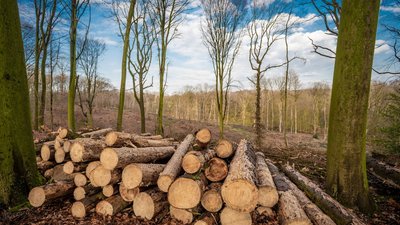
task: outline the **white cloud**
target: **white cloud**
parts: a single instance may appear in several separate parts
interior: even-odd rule
[[[382,6],[379,8],[383,11],[387,11],[389,12],[396,13],[394,14],[400,13],[400,7],[398,6]]]

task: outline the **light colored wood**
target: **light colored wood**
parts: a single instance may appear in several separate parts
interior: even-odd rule
[[[85,133],[84,132],[81,136],[85,138],[98,138],[105,135],[113,130],[111,129],[113,128],[105,128],[103,129],[102,129],[90,132]]]
[[[281,192],[279,201],[278,216],[281,225],[290,225],[294,224],[299,225],[310,225],[312,224],[310,220],[308,218],[306,214],[300,205],[297,199],[293,194],[292,191],[288,190],[290,191]]]
[[[126,208],[130,203],[123,200],[121,196],[119,195],[114,195],[101,201],[96,205],[96,213],[97,213],[104,216],[109,215],[111,216]]]
[[[168,202],[173,206],[177,208],[184,209],[190,209],[196,207],[200,203],[203,192],[205,188],[205,179],[206,178],[202,177],[195,179],[184,176],[183,177],[177,178],[171,185],[168,191]]]
[[[268,167],[265,161],[265,157],[263,153],[261,152],[257,152],[256,155],[256,166],[257,184],[259,195],[258,199],[258,203],[259,205],[271,208],[278,202],[279,198],[279,196],[274,182]]]
[[[220,192],[221,184],[217,183],[214,183],[209,185],[209,189],[206,191],[204,193],[201,199],[201,205],[209,212],[217,212],[222,209],[223,203],[223,201]]]
[[[229,171],[227,163],[226,164],[225,160],[215,157],[208,161],[208,162],[204,173],[208,180],[212,181],[213,182],[223,181],[226,177],[228,175],[228,171]]]
[[[174,147],[158,147],[136,148],[123,147],[121,148],[106,148],[101,152],[100,159],[101,164],[107,169],[112,170],[118,168],[122,168],[132,163],[147,163],[152,162],[156,160],[164,159],[170,157],[175,151]]]
[[[209,129],[205,128],[204,128],[200,130],[196,133],[196,143],[201,147],[205,147],[210,143],[211,139],[211,133]]]
[[[54,147],[54,141],[52,146],[50,143],[44,143],[41,148],[40,153],[40,155],[43,161],[53,161],[54,159],[55,150]]]
[[[167,164],[164,170],[161,172],[159,177],[157,181],[157,184],[160,190],[167,193],[170,186],[175,179],[181,172],[182,170],[181,165],[182,159],[190,147],[192,143],[194,140],[194,136],[190,134],[188,135],[187,135],[183,142],[177,147],[177,149]]]
[[[219,217],[215,214],[209,213],[205,213],[207,214],[200,216],[202,217],[198,219],[194,224],[195,225],[215,225],[219,224],[216,222],[218,221],[216,217]]]
[[[240,212],[235,210],[228,207],[226,207],[221,211],[220,216],[220,221],[221,225],[251,225],[252,223],[252,219],[250,213],[244,212]]]
[[[68,174],[71,174],[75,172],[79,172],[83,171],[87,168],[88,164],[86,163],[77,163],[75,164],[71,161],[69,161],[63,164],[63,171]]]
[[[58,165],[54,167],[53,166],[51,176],[52,180],[57,181],[55,182],[62,181],[73,181],[74,178],[76,174],[66,174],[63,170],[63,165]]]
[[[184,224],[189,224],[193,222],[193,216],[192,212],[186,209],[182,209],[176,208],[171,205],[170,206],[170,213],[171,217],[179,221]]]
[[[71,148],[71,144],[72,145],[70,141],[66,140],[65,142],[64,140],[63,148],[64,152],[69,153]]]
[[[87,177],[84,175],[80,173],[76,173],[76,175],[74,177],[74,184],[78,187],[79,187],[83,186],[87,184]]]
[[[100,193],[86,197],[80,201],[78,201],[74,202],[71,207],[71,213],[73,217],[78,218],[82,218],[86,217],[87,213],[95,207],[97,202],[105,198],[105,196]]]
[[[104,186],[102,189],[102,194],[107,197],[110,197],[115,194],[116,191],[113,184],[111,184]]]
[[[30,203],[33,207],[39,207],[45,203],[45,201],[46,201],[70,194],[73,190],[75,185],[71,182],[57,182],[55,183],[48,184],[41,186],[39,186],[34,188],[29,192],[28,199]]]
[[[41,162],[37,162],[37,164],[38,170],[43,171],[47,170],[53,167],[54,167],[55,163],[54,165],[54,162],[48,161],[39,161]]]
[[[93,170],[98,166],[101,165],[100,161],[92,161],[94,162],[90,162],[86,168],[85,173],[85,174],[90,180],[90,175]]]
[[[233,155],[233,147],[230,141],[224,139],[220,139],[216,147],[215,148],[216,153],[218,157],[223,158],[228,158]]]
[[[128,189],[130,189],[141,186],[147,186],[156,184],[159,174],[164,170],[165,166],[165,164],[146,164],[136,163],[134,164],[130,164],[123,169],[122,176],[121,180]]]
[[[193,174],[199,171],[204,165],[207,162],[216,155],[215,151],[213,150],[205,150],[201,151],[190,151],[186,153],[182,160],[182,167],[185,172],[191,174]]]
[[[84,186],[80,186],[75,188],[73,193],[74,199],[78,201],[83,199],[87,196],[95,194],[101,192],[101,189],[90,184]]]
[[[119,186],[119,193],[120,195],[125,201],[130,202],[134,201],[135,198],[140,191],[139,187],[138,187],[131,189],[126,188],[124,184],[121,182]]]
[[[150,220],[156,215],[164,208],[168,205],[168,203],[166,199],[166,194],[156,189],[153,189],[137,194],[134,200],[133,207],[134,214],[139,217]]]
[[[60,128],[58,132],[58,133],[57,137],[61,139],[67,138],[68,139],[72,138],[74,136],[72,131],[66,128]]]
[[[66,157],[66,155],[63,149],[61,148],[56,148],[54,155],[54,159],[56,163],[60,163],[64,162],[64,161]]]
[[[228,176],[226,178],[222,186],[221,190],[221,194],[223,199],[227,206],[235,210],[242,212],[250,212],[254,210],[258,202],[258,191],[257,187],[255,183],[257,180],[255,173],[255,163],[256,157],[252,147],[248,141],[243,139],[240,143],[232,160],[230,164]]]
[[[64,141],[64,140],[59,137],[56,137],[56,138],[54,142],[54,148],[57,149],[62,149]]]
[[[90,181],[96,186],[103,187],[111,183],[112,179],[121,179],[121,171],[119,170],[113,170],[113,171],[106,169],[103,165],[99,165],[91,172],[90,177]]]
[[[134,146],[139,147],[162,147],[169,146],[173,145],[171,141],[168,139],[163,139],[162,136],[158,135],[152,136],[142,136],[140,135],[121,132],[109,132],[105,137],[105,141],[107,145],[106,146],[119,148],[120,147]]]
[[[263,206],[260,206],[256,208],[256,212],[260,215],[261,215],[265,216],[269,218],[273,218],[275,217],[275,213],[271,208]]]
[[[103,141],[101,140],[96,140],[88,138],[77,138],[72,145],[70,151],[70,156],[72,161],[75,162],[85,162],[97,160],[99,159],[101,151],[104,149],[105,145]]]

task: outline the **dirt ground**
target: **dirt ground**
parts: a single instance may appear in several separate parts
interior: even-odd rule
[[[278,163],[289,163],[303,174],[311,179],[324,188],[324,182],[326,171],[325,167],[326,159],[326,141],[315,139],[309,134],[288,134],[289,148],[286,148],[281,133],[265,131],[261,149],[267,157]],[[60,198],[39,208],[31,208],[27,207],[15,212],[0,211],[0,223],[7,224],[180,224],[168,216],[168,210],[166,209],[157,216],[156,220],[152,222],[144,221],[134,217],[130,208],[112,217],[103,218],[91,212],[84,220],[76,220],[70,215],[69,208],[74,199],[68,198]],[[371,192],[377,204],[377,211],[370,217],[365,216],[357,212],[367,224],[400,224],[400,191],[389,187],[376,178],[369,174],[369,180]],[[172,137],[178,140],[182,140],[188,133],[192,133],[201,128],[206,127],[210,129],[213,134],[213,139],[218,140],[218,127],[211,124],[194,121],[179,120],[164,118],[165,134],[166,137]],[[246,127],[235,125],[226,125],[226,138],[238,143],[242,138],[254,140],[255,136],[251,127]],[[95,127],[103,128],[108,127],[115,127],[116,123],[116,109],[102,109],[94,113]],[[140,123],[138,113],[131,110],[126,110],[124,114],[124,130],[128,132],[140,132]],[[252,213],[254,224],[278,224],[276,216],[268,218]],[[56,127],[66,125],[65,119],[66,115],[61,110],[54,114],[59,116],[55,119]],[[155,126],[155,115],[149,113],[147,120],[147,131],[153,133]],[[384,156],[379,156],[384,160],[396,166],[400,165],[400,156],[392,156],[388,159]],[[78,122],[79,127],[83,126],[83,122]],[[78,117],[78,121],[82,121],[82,118]]]

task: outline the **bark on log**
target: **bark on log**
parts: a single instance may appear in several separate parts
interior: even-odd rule
[[[288,165],[281,167],[283,171],[298,188],[305,192],[308,197],[325,213],[336,223],[340,225],[343,224],[363,224],[359,218],[326,193],[314,183],[310,180]]]
[[[106,168],[110,170],[117,168],[122,168],[132,163],[147,163],[166,158],[170,157],[175,151],[174,147],[158,147],[136,148],[132,148],[125,147],[121,148],[107,148],[102,151],[100,157],[101,164]]]
[[[52,145],[49,143],[44,143],[41,148],[40,153],[40,155],[43,161],[53,161],[54,159],[55,150],[54,145],[54,140]]]
[[[76,174],[66,174],[63,170],[63,165],[58,165],[52,168],[51,177],[54,181],[58,182],[59,181],[73,181],[74,178]]]
[[[62,139],[72,139],[76,138],[77,134],[76,134],[70,130],[66,128],[60,128],[57,136],[58,137]]]
[[[228,174],[228,170],[229,171],[227,163],[222,159],[215,157],[208,161],[207,166],[204,173],[208,180],[213,181],[211,182],[216,182],[224,180]]]
[[[104,216],[109,215],[111,216],[117,213],[127,207],[130,203],[123,200],[121,196],[119,195],[114,195],[99,202],[96,206],[96,213],[97,213]]]
[[[134,214],[139,217],[150,220],[164,208],[168,205],[168,203],[166,199],[166,194],[156,189],[153,189],[148,191],[139,193],[135,198],[134,200],[133,207]]]
[[[204,128],[200,130],[196,133],[196,142],[199,146],[204,148],[205,147],[210,143],[211,139],[211,133],[209,129],[205,128]]]
[[[100,140],[96,140],[88,138],[77,138],[79,139],[75,139],[74,143],[72,144],[70,152],[70,156],[73,162],[84,162],[98,160],[100,156],[101,151],[103,150],[105,146],[104,142]]]
[[[36,187],[32,189],[29,193],[28,199],[30,203],[33,207],[39,207],[45,203],[43,202],[53,199],[70,194],[73,190],[75,185],[71,182],[58,182],[56,183],[47,184],[45,185]]]
[[[223,158],[228,158],[232,155],[233,155],[234,150],[232,144],[232,143],[227,140],[223,139],[220,139],[216,147],[215,148],[216,153],[218,157]]]
[[[260,206],[256,208],[256,212],[260,215],[267,216],[265,217],[271,218],[275,217],[275,213],[271,208],[263,206]]]
[[[288,190],[290,191],[281,192],[279,202],[278,216],[280,223],[280,224],[287,225],[297,224],[300,225],[312,225],[311,221],[308,218],[306,214],[300,205],[297,199],[292,192],[293,191]]]
[[[77,201],[72,204],[71,211],[72,216],[76,218],[82,218],[86,217],[87,212],[88,212],[94,208],[95,208],[97,202],[104,199],[107,196],[102,195],[102,193],[98,193],[87,197],[81,200],[82,201]]]
[[[220,216],[220,221],[221,225],[251,225],[252,223],[252,219],[250,213],[246,212],[240,212],[236,210],[232,209],[228,207],[226,207],[221,211]]]
[[[278,202],[279,198],[278,191],[277,193],[276,187],[270,172],[266,163],[264,154],[260,152],[256,152],[256,168],[257,182],[258,192],[259,190],[258,204],[262,206],[268,207],[272,207]]]
[[[218,215],[216,214],[211,213],[207,213],[203,215],[193,224],[196,225],[218,225]]]
[[[156,184],[159,174],[164,170],[165,166],[165,164],[144,164],[136,163],[134,164],[130,164],[123,169],[122,176],[121,180],[128,189],[130,189],[141,186],[147,186]]]
[[[197,173],[205,164],[207,162],[216,155],[215,151],[213,150],[204,150],[202,151],[190,151],[186,153],[182,160],[182,167],[185,172],[191,174]]]
[[[73,193],[74,199],[78,201],[84,199],[86,196],[95,194],[101,192],[101,188],[93,186],[94,185],[89,184],[88,185],[77,187],[75,188]]]
[[[221,189],[221,194],[223,199],[227,206],[235,210],[242,212],[250,212],[254,210],[258,202],[258,190],[256,184],[257,179],[255,173],[255,165],[256,157],[252,147],[247,140],[241,140],[241,141],[231,162],[228,175],[225,180]]]
[[[367,157],[367,165],[369,172],[370,172],[385,183],[395,188],[400,189],[400,169],[390,166],[383,162],[377,160],[371,157]]]
[[[62,149],[64,141],[64,140],[59,137],[56,137],[54,141],[54,148],[57,149]]]
[[[68,174],[71,174],[75,172],[81,172],[83,171],[87,168],[88,164],[86,163],[75,163],[75,164],[71,161],[67,161],[69,162],[64,163],[63,167],[63,171]]]
[[[154,136],[140,136],[136,134],[125,133],[123,132],[111,132],[106,135],[105,140],[107,146],[112,147],[120,147],[133,146],[131,145],[138,147],[155,147],[170,146],[173,144],[168,140],[162,140],[162,136],[158,135]]]
[[[170,187],[168,191],[168,202],[173,206],[177,208],[184,209],[190,209],[196,207],[200,203],[202,195],[204,191],[206,183],[206,180],[204,176],[197,177],[193,178],[188,175],[184,175],[173,182]]]
[[[54,165],[54,162],[48,161],[39,161],[41,162],[37,162],[37,164],[38,170],[43,171],[47,170],[53,167],[54,167],[55,163]]]
[[[112,128],[105,128],[103,129],[102,129],[90,132],[85,133],[84,132],[81,136],[85,138],[98,138],[102,136],[104,136],[108,133],[112,131]]]
[[[209,212],[217,212],[222,209],[223,203],[223,201],[220,193],[221,185],[222,184],[216,183],[212,183],[214,184],[210,184],[208,190],[204,192],[204,193],[201,199],[201,204],[205,210],[206,209]]]
[[[193,222],[193,214],[192,210],[188,209],[182,209],[176,208],[171,205],[170,206],[170,213],[171,217],[179,221],[184,224],[189,224]]]
[[[126,188],[124,184],[121,182],[119,186],[119,192],[120,196],[124,199],[124,201],[130,202],[134,201],[135,198],[140,191],[139,187],[138,187],[131,189]]]
[[[177,147],[177,149],[167,164],[164,170],[161,172],[159,177],[157,181],[157,184],[160,190],[167,193],[170,186],[175,179],[180,173],[182,169],[181,170],[181,165],[182,159],[190,147],[194,139],[194,135],[188,134],[190,135],[187,135],[183,142]]]

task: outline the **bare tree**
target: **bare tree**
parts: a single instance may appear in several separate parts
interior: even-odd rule
[[[297,135],[298,129],[298,120],[297,103],[302,92],[301,91],[301,83],[298,75],[295,71],[291,70],[289,73],[290,79],[289,77],[290,82],[290,86],[292,90],[292,93],[294,101],[294,133],[296,133]]]
[[[152,50],[153,44],[155,40],[154,32],[154,28],[148,11],[149,3],[144,0],[140,0],[136,6],[136,18],[133,23],[133,27],[132,31],[134,36],[134,39],[130,47],[129,52],[129,64],[128,69],[132,77],[133,81],[133,87],[134,97],[139,106],[140,111],[141,123],[141,132],[144,133],[146,132],[145,120],[145,113],[144,90],[152,86],[153,84],[153,79],[149,85],[147,79],[148,72],[152,61]]]
[[[234,3],[229,0],[222,0],[218,1],[208,0],[203,0],[201,1],[205,16],[205,20],[202,24],[203,41],[208,50],[209,55],[212,61],[215,78],[215,88],[218,117],[218,121],[220,134],[220,138],[223,138],[224,132],[224,125],[227,109],[229,91],[232,85],[232,76],[231,76],[233,65],[240,48],[242,37],[241,27],[240,26],[244,17],[244,7],[245,2],[239,1]]]
[[[57,44],[56,48],[52,47],[56,44],[53,42],[57,41],[53,38],[51,42],[50,41],[50,45],[49,54],[50,52],[49,59],[50,61],[48,66],[50,70],[50,88],[49,86],[50,92],[50,127],[53,131],[54,120],[53,115],[53,96],[54,76],[54,72],[56,68],[59,64],[60,56],[61,43],[60,40]]]
[[[103,42],[93,39],[88,39],[85,46],[84,40],[80,39],[78,41],[78,48],[83,50],[79,59],[78,60],[78,64],[83,73],[84,73],[85,77],[79,81],[78,86],[79,105],[83,114],[86,119],[87,126],[91,128],[93,125],[93,116],[94,100],[96,96],[97,92],[97,80],[99,76],[98,73],[98,65],[99,59],[105,51],[105,45]]]

